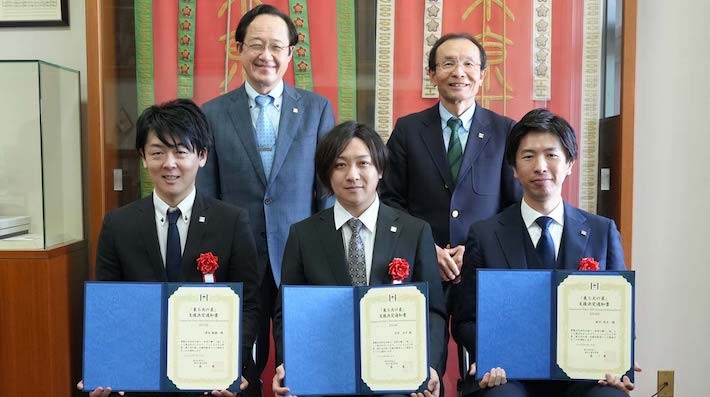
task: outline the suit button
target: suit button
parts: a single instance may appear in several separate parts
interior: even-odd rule
[[[264,204],[266,205],[270,205],[272,203],[272,199],[268,197],[266,199],[265,197]]]
[[[459,211],[457,210],[453,210],[451,214],[451,215],[453,218],[457,218],[459,215]]]
[[[444,187],[445,189],[449,189],[449,188],[448,184],[445,184]]]

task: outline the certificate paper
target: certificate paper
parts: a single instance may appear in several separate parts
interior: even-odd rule
[[[240,305],[239,298],[229,287],[206,288],[192,287],[188,288],[180,287],[168,298],[167,345],[167,377],[181,390],[200,389],[226,389],[237,379],[240,362],[238,340],[239,309]]]
[[[623,276],[570,275],[559,284],[557,294],[557,365],[571,378],[602,379],[606,373],[617,374],[625,373],[631,365],[632,321],[632,300],[630,283]]]
[[[360,301],[360,328],[361,340],[360,344],[362,381],[372,390],[416,390],[426,379],[428,374],[427,357],[427,338],[426,325],[427,308],[425,296],[414,286],[370,289]]]

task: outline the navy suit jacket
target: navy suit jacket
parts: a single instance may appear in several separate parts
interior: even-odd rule
[[[526,254],[526,244],[532,244],[522,218],[520,204],[515,204],[492,218],[474,224],[470,230],[466,246],[462,271],[462,280],[457,289],[458,298],[453,317],[453,334],[456,340],[467,348],[470,353],[475,355],[476,268],[528,269],[541,268],[535,257],[535,263],[530,263]],[[558,252],[558,269],[577,270],[581,259],[587,257],[593,258],[599,262],[600,270],[626,270],[620,236],[614,221],[610,219],[583,211],[564,202],[564,223],[560,248]]]
[[[318,199],[326,196],[326,192],[317,181],[314,160],[317,143],[334,125],[334,115],[330,103],[322,96],[284,84],[279,126],[271,175],[267,181],[256,145],[255,133],[249,109],[248,97],[244,86],[205,103],[202,108],[208,119],[214,139],[214,147],[208,154],[206,165],[198,172],[196,183],[199,192],[241,207],[248,211],[259,257],[264,264],[269,259],[276,284],[280,283],[282,256],[290,225],[310,216],[318,210],[332,205],[332,200]]]
[[[410,265],[410,276],[402,282],[428,282],[429,290],[429,349],[430,365],[440,373],[444,349],[445,306],[430,227],[425,222],[380,203],[377,224],[369,285],[391,284],[391,278],[388,273],[388,265],[394,257],[404,258]],[[291,227],[283,262],[282,285],[353,285],[349,273],[341,230],[335,230],[333,209],[329,208]],[[281,295],[277,300],[274,321],[274,336],[277,347],[277,363],[283,363],[282,308]]]
[[[197,193],[194,202],[182,258],[180,282],[202,282],[202,274],[197,269],[196,261],[201,253],[211,252],[218,257],[219,266],[215,275],[217,282],[243,282],[243,293],[242,349],[246,373],[253,367],[251,352],[256,335],[260,308],[259,285],[264,273],[264,267],[259,264],[247,213],[241,209]],[[158,240],[153,199],[152,195],[109,212],[105,216],[99,237],[96,262],[96,279],[103,281],[168,282]]]
[[[521,199],[521,190],[504,158],[506,140],[515,121],[477,105],[473,116],[457,182],[453,181],[449,168],[444,143],[438,104],[428,109],[400,118],[397,122],[387,145],[390,150],[389,166],[384,175],[380,196],[383,202],[430,223],[436,244],[443,247],[450,243],[452,247],[465,244],[467,231],[474,222],[490,217]]]

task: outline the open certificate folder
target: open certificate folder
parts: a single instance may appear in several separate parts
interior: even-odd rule
[[[140,283],[118,282],[86,282],[85,287],[84,349],[83,379],[85,390],[92,390],[99,386],[126,391],[199,391],[219,389],[239,390],[241,379],[241,309],[242,283],[205,284],[201,283]]]
[[[634,295],[635,275],[633,271],[591,271],[579,272],[544,270],[514,270],[478,269],[477,274],[477,310],[476,359],[479,377],[492,367],[503,367],[509,379],[603,379],[606,373],[629,376],[633,381]]]
[[[355,287],[333,286],[284,286],[282,295],[283,305],[283,325],[284,365],[286,373],[285,384],[294,395],[338,395],[408,393],[426,388],[429,375],[428,350],[428,290],[426,284],[417,283],[392,286]]]

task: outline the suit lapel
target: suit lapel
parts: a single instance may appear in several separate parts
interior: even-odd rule
[[[520,205],[518,204],[504,212],[500,222],[500,226],[495,232],[508,266],[512,269],[528,269],[528,264],[525,249],[525,241],[522,237],[522,232],[524,229],[524,225],[520,211]],[[492,263],[487,265],[493,267],[499,266],[497,264]]]
[[[206,221],[210,220],[209,213],[209,207],[202,196],[197,193],[193,206],[187,235],[187,239],[182,257],[181,266],[182,280],[189,280],[189,277],[184,276],[190,274],[190,268],[196,268],[196,264],[189,258],[197,258],[200,254],[199,250],[202,245],[201,243],[206,229]]]
[[[380,204],[378,215],[371,267],[369,285],[389,284],[388,277],[388,266],[393,258],[393,254],[399,238],[401,234],[401,230],[398,224],[398,217],[394,211],[385,205]]]
[[[448,186],[453,190],[454,185],[449,168],[446,151],[443,142],[443,132],[441,126],[441,119],[439,113],[437,104],[431,108],[424,114],[423,125],[419,132],[420,136],[424,143],[424,147],[426,147],[429,152],[433,162],[436,168]]]
[[[301,127],[302,117],[300,112],[297,112],[298,108],[297,106],[300,96],[294,88],[288,85],[284,84],[284,88],[281,107],[281,114],[279,123],[279,127],[270,179],[273,180],[278,173],[284,162],[292,143]]]
[[[315,236],[322,241],[322,245],[327,265],[331,271],[336,285],[352,285],[352,281],[345,258],[344,244],[341,230],[335,230],[333,207],[325,210],[320,213],[320,221],[315,228],[317,228]]]
[[[249,109],[249,101],[244,85],[233,92],[230,106],[226,111],[233,125],[234,130],[237,132],[237,136],[241,141],[256,172],[265,187],[267,182],[263,168],[262,161],[257,149],[255,133]]]
[[[474,163],[480,155],[483,149],[492,136],[492,134],[487,133],[489,126],[489,120],[487,114],[485,114],[482,108],[477,103],[476,107],[469,131],[468,138],[462,161],[459,177],[463,177],[472,167]],[[482,137],[478,135],[482,133]]]
[[[583,257],[584,252],[591,234],[591,229],[586,223],[586,218],[579,210],[564,201],[564,222],[561,246],[564,249],[562,258],[566,269],[576,270],[578,266],[577,260]]]
[[[153,204],[153,196],[151,195],[142,200],[137,210],[136,220],[140,226],[138,227],[141,240],[146,249],[150,265],[156,275],[156,279],[167,281],[167,276],[163,259],[160,250],[156,226],[155,208]]]

